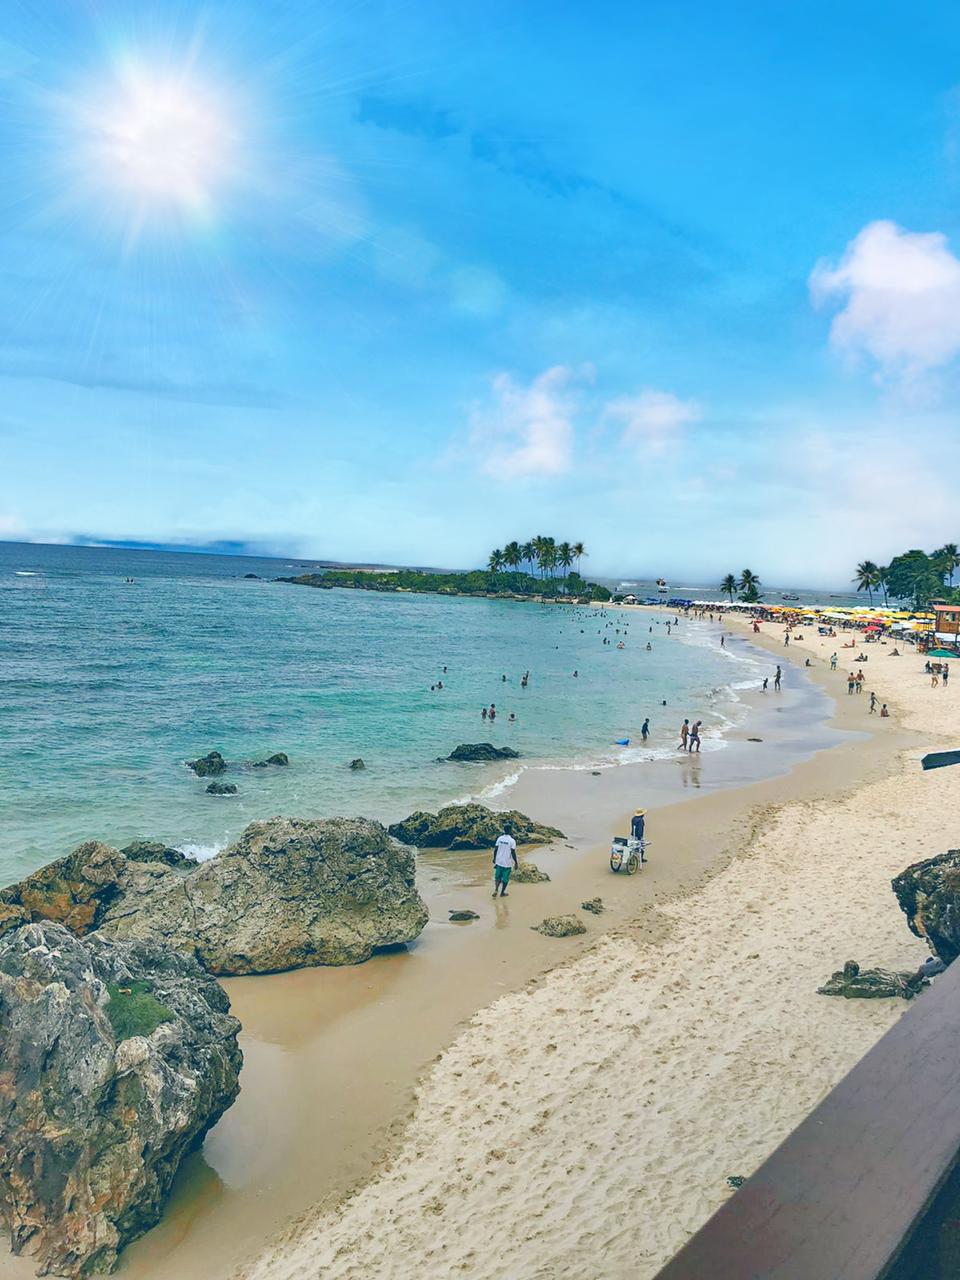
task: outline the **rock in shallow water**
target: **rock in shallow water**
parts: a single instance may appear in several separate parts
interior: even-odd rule
[[[449,910],[449,920],[452,922],[465,922],[479,919],[478,913],[468,909],[462,910]]]
[[[198,776],[217,776],[226,770],[226,762],[220,752],[214,750],[204,756],[192,761],[187,761],[187,766]]]
[[[508,823],[518,845],[547,843],[565,837],[559,830],[536,822],[518,811],[495,812],[482,804],[448,805],[436,814],[422,811],[416,812],[401,822],[390,826],[389,833],[404,843],[423,848],[478,849],[491,848]]]
[[[569,915],[545,918],[539,926],[534,926],[535,930],[546,936],[559,938],[587,933],[583,923],[575,916]]]
[[[363,819],[304,820],[277,818],[250,825],[232,846],[207,862],[180,866],[127,860],[119,851],[99,843],[84,844],[67,857],[0,893],[0,934],[29,919],[55,919],[80,935],[97,928],[110,937],[158,938],[198,959],[209,971],[222,975],[270,972],[311,965],[359,963],[379,948],[413,941],[427,922],[427,910],[415,887],[415,861],[410,851],[395,843],[380,824]]]
[[[0,940],[0,1025],[4,1041],[0,1097],[0,1224],[10,1235],[15,1252],[34,1255],[42,1271],[75,1277],[113,1268],[120,1248],[155,1224],[180,1162],[236,1098],[242,1057],[237,1042],[239,1023],[229,1015],[229,1001],[222,988],[191,959],[153,941],[114,942],[97,934],[80,940],[61,925],[46,922],[22,926]]]
[[[253,767],[258,768],[266,768],[271,766],[282,767],[287,767],[289,764],[289,759],[286,753],[282,752],[277,752],[263,760],[254,763]]]
[[[519,758],[520,753],[512,748],[506,747],[499,748],[487,743],[478,744],[462,744],[455,748],[448,757],[439,757],[440,762],[445,760],[457,762],[493,762],[498,760]]]
[[[906,915],[909,928],[916,936],[926,939],[944,964],[950,964],[960,953],[960,850],[955,849],[909,866],[892,881],[892,887],[901,908]]]
[[[361,758],[356,758],[349,762],[349,769],[355,771],[365,770],[366,766],[364,760]]]
[[[238,794],[238,788],[236,784],[228,783],[215,782],[209,783],[205,790],[207,794],[218,796],[229,796]]]

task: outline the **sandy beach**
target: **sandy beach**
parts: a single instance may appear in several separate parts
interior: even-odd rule
[[[877,695],[892,706],[893,717],[881,722],[826,664],[835,641],[783,644],[779,628],[756,638],[740,620],[726,620],[727,645],[767,648],[787,672],[782,693],[748,695],[749,713],[722,750],[600,771],[530,768],[495,801],[558,823],[569,839],[529,856],[552,875],[549,884],[514,885],[507,901],[491,904],[486,854],[424,853],[418,873],[432,919],[416,945],[354,968],[311,970],[224,982],[243,1027],[245,1061],[240,1098],[184,1167],[160,1225],[124,1252],[120,1271],[132,1280],[390,1276],[500,1275],[506,1250],[515,1276],[650,1276],[729,1193],[727,1176],[748,1174],[903,1011],[901,1003],[829,1001],[815,988],[848,958],[893,968],[915,966],[927,953],[909,933],[888,885],[892,874],[953,842],[946,815],[959,790],[949,771],[923,776],[917,762],[923,748],[949,741],[951,692],[931,689],[916,654],[889,660],[873,645]],[[610,838],[638,801],[650,808],[651,862],[637,878],[612,876],[606,864]],[[578,938],[544,939],[530,927],[598,895],[607,907]],[[28,1259],[4,1259],[3,1274],[19,1280],[33,1273]],[[471,907],[481,919],[465,927],[446,922],[452,907]]]
[[[915,653],[888,659],[889,649],[872,645],[868,684],[894,712],[890,721],[867,716],[868,696],[848,699],[825,662],[839,641],[796,641],[784,652],[780,633],[767,626],[759,643],[796,663],[813,654],[812,676],[838,692],[838,720],[876,733],[817,756],[783,779],[678,805],[674,828],[666,811],[657,815],[658,833],[693,861],[679,884],[661,871],[666,850],[644,876],[644,894],[629,912],[611,911],[582,941],[551,943],[557,966],[481,1010],[439,1056],[418,1086],[413,1114],[392,1152],[360,1190],[339,1205],[306,1216],[243,1273],[253,1280],[291,1280],[309,1277],[501,1275],[524,1277],[650,1276],[730,1193],[727,1176],[748,1174],[904,1011],[903,1003],[831,1001],[815,988],[848,957],[893,968],[915,966],[927,952],[909,933],[888,883],[909,862],[944,850],[955,838],[949,813],[960,797],[960,776],[920,773],[920,749],[950,743],[952,693],[930,687]],[[712,847],[699,866],[693,849]]]

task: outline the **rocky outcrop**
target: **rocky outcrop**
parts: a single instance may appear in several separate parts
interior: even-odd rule
[[[534,864],[521,859],[513,870],[511,880],[520,883],[541,883],[550,881],[550,876]]]
[[[365,770],[366,766],[364,760],[361,758],[356,758],[350,761],[349,766],[350,770],[357,771]]]
[[[49,920],[62,924],[74,933],[81,936],[97,928],[111,905],[121,897],[124,891],[121,885],[128,867],[156,866],[159,874],[170,873],[170,863],[164,859],[154,864],[144,862],[138,857],[129,859],[119,851],[99,842],[85,842],[65,857],[47,865],[17,884],[0,891],[0,936],[12,929],[30,921]]]
[[[472,762],[492,762],[500,760],[519,758],[520,753],[512,748],[506,747],[499,748],[487,743],[478,744],[462,744],[457,747],[446,757],[439,757],[439,761]]]
[[[264,768],[272,766],[281,767],[285,767],[289,765],[289,759],[286,753],[282,752],[277,752],[263,760],[254,763],[253,767],[258,768]]]
[[[205,789],[206,793],[217,796],[231,796],[238,794],[238,785],[231,783],[225,783],[213,781]]]
[[[127,859],[144,862],[161,862],[173,867],[195,866],[194,860],[190,858],[179,850],[166,845],[162,842],[145,840],[140,839],[132,842],[122,848],[121,852]]]
[[[260,973],[313,965],[359,963],[380,947],[413,941],[426,924],[427,911],[415,887],[413,854],[393,841],[380,824],[362,819],[302,820],[278,818],[250,825],[235,844],[202,865],[187,860],[180,866],[130,860],[110,846],[92,843],[0,894],[0,934],[30,919],[54,919],[81,936],[95,929],[112,938],[155,938],[197,958],[211,972],[222,975]]]
[[[46,922],[25,925],[0,940],[0,1024],[3,1040],[0,1086],[0,1225],[10,1235],[14,1252],[33,1255],[41,1272],[75,1277],[112,1269],[123,1246],[155,1224],[180,1162],[236,1098],[242,1057],[237,1043],[238,1021],[229,1015],[229,1002],[222,988],[191,959],[152,941],[114,942],[98,934],[80,940],[61,925]]]
[[[878,968],[861,970],[857,962],[847,961],[842,970],[834,972],[826,983],[817,989],[819,994],[849,998],[881,998],[898,997],[908,1000],[914,998],[928,983],[920,973],[899,973]]]
[[[204,756],[192,761],[187,761],[187,766],[198,776],[202,777],[219,775],[226,770],[226,762],[219,751],[214,750]]]
[[[499,812],[480,804],[448,805],[436,814],[422,811],[416,812],[401,822],[390,826],[389,833],[404,843],[424,848],[470,849],[491,848],[508,823],[518,845],[545,844],[564,837],[559,830],[536,822],[527,816],[514,810]]]
[[[587,931],[585,925],[574,915],[565,915],[549,918],[545,918],[540,925],[534,927],[536,931],[546,936],[558,938],[583,934]]]
[[[913,864],[900,873],[892,882],[893,890],[906,917],[910,930],[917,936],[925,939],[943,962],[950,965],[960,952],[960,850],[950,850],[944,854]]]

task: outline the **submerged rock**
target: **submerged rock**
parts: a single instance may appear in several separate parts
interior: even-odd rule
[[[253,767],[258,768],[265,768],[270,766],[285,767],[289,765],[289,759],[286,753],[282,752],[278,752],[261,761],[255,762]]]
[[[596,897],[592,899],[581,902],[581,909],[593,914],[600,914],[604,912],[605,908],[600,897]]]
[[[0,1090],[0,1225],[10,1236],[14,1253],[33,1255],[41,1272],[77,1277],[112,1269],[123,1246],[155,1224],[180,1162],[237,1097],[242,1056],[236,1040],[240,1024],[230,1014],[224,990],[191,959],[152,941],[116,942],[97,935],[81,940],[60,925],[44,922],[22,926],[0,940],[0,1025],[3,1029],[3,1086]]]
[[[380,824],[363,819],[304,820],[277,818],[251,824],[231,847],[201,865],[185,859],[182,866],[128,860],[109,845],[89,844],[0,894],[0,934],[30,919],[56,919],[81,936],[97,928],[107,937],[162,939],[178,950],[195,956],[211,972],[223,975],[271,972],[310,965],[359,963],[379,948],[413,941],[427,922],[427,911],[415,887],[413,854],[392,840]]]
[[[355,771],[365,770],[366,766],[364,760],[361,758],[354,758],[349,764],[350,770]]]
[[[550,876],[534,864],[523,860],[518,860],[518,866],[513,870],[511,878],[512,882],[527,883],[541,883],[550,881]]]
[[[547,843],[565,837],[559,830],[536,822],[518,811],[495,811],[482,804],[448,805],[436,814],[420,811],[389,827],[390,834],[404,843],[424,848],[474,849],[491,848],[508,822],[518,845]]]
[[[223,783],[214,781],[210,783],[205,789],[207,794],[218,796],[223,796],[236,795],[238,792],[238,785],[231,783]]]
[[[546,936],[557,938],[582,934],[586,932],[585,926],[576,916],[566,915],[544,919],[539,926],[534,927],[536,931]]]
[[[468,909],[463,910],[449,910],[449,920],[452,922],[464,922],[479,919],[478,913]]]
[[[892,881],[892,887],[901,908],[906,915],[909,928],[917,936],[925,939],[943,962],[950,965],[960,952],[960,850],[955,849],[909,866]]]
[[[919,993],[927,983],[925,978],[917,973],[899,973],[877,968],[861,970],[857,962],[847,961],[842,970],[834,972],[825,984],[817,989],[819,994],[852,998],[881,998],[898,997],[909,1000]]]
[[[219,751],[214,750],[204,756],[192,761],[187,761],[187,766],[195,772],[199,777],[219,775],[226,770],[226,762]]]
[[[512,748],[506,747],[499,748],[487,743],[462,744],[455,748],[448,757],[439,757],[441,761],[445,760],[460,762],[491,762],[499,760],[519,758],[520,753]]]

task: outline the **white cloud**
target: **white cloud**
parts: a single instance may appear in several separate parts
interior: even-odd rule
[[[542,372],[527,385],[518,384],[508,373],[499,373],[492,381],[493,406],[475,407],[472,416],[471,445],[481,470],[488,474],[508,479],[559,476],[569,471],[572,464],[574,441],[574,415],[577,401],[576,384],[591,376],[592,369],[556,365]]]
[[[910,382],[952,361],[960,351],[960,261],[952,254],[942,233],[912,233],[887,220],[870,223],[850,242],[836,267],[822,260],[812,272],[809,283],[813,302],[818,305],[841,299],[843,305],[831,323],[830,340],[835,349],[854,355],[864,353],[878,363],[880,376]]]
[[[622,444],[633,447],[640,447],[658,453],[663,453],[685,425],[699,420],[702,416],[701,408],[695,400],[683,400],[670,392],[649,388],[631,396],[625,396],[609,401],[605,408],[605,416],[623,424]]]

